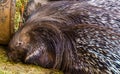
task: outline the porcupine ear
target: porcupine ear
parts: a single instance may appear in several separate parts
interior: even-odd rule
[[[48,52],[47,53],[51,52],[51,54],[54,54],[55,59],[52,59],[55,61],[53,66],[51,67],[55,68],[59,68],[60,66],[63,50],[64,52],[62,42],[63,38],[61,37],[63,37],[61,32],[58,27],[53,24],[45,22],[43,24],[43,22],[38,24],[35,26],[36,27],[31,29],[31,34],[32,32],[30,39],[31,37],[32,42],[34,42],[33,45],[36,46],[32,48],[28,53],[25,61],[28,62],[31,60],[33,61],[30,63],[34,63],[36,62],[35,61],[37,61],[36,64],[37,63],[39,63],[39,61],[38,61],[37,60],[42,56],[40,55],[42,55],[41,50],[45,50],[44,49]],[[43,48],[42,49],[41,44],[43,44]],[[36,60],[35,59],[36,59],[38,59]]]

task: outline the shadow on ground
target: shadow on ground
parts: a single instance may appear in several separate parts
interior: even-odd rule
[[[30,65],[23,64],[21,63],[17,63],[9,62],[7,57],[6,54],[5,50],[7,50],[4,46],[0,46],[0,74],[62,74],[62,73],[55,70],[51,70],[42,68],[38,66]]]

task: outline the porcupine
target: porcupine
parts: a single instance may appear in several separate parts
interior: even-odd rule
[[[120,64],[119,59],[120,61],[120,54],[119,56],[120,50],[120,44],[119,46],[120,40],[120,34],[115,32],[113,29],[99,26],[96,25],[84,24],[73,26],[64,27],[60,28],[51,23],[47,22],[49,23],[43,21],[43,22],[40,23],[42,24],[33,22],[28,25],[26,25],[14,35],[13,39],[11,40],[9,45],[10,49],[8,52],[8,58],[15,62],[21,61],[25,63],[33,64],[41,66],[47,68],[52,68],[57,69],[62,71],[66,74],[119,74],[120,72]],[[19,39],[19,43],[18,41]]]
[[[117,58],[119,61],[119,35],[116,34],[116,31],[119,32],[119,14],[115,13],[112,13],[112,11],[109,11],[103,8],[94,6],[89,4],[90,3],[80,3],[64,1],[65,2],[57,2],[52,4],[48,4],[44,6],[39,8],[38,10],[34,12],[23,27],[17,32],[13,38],[10,43],[10,48],[9,57],[13,60],[15,61],[20,60],[27,63],[31,63],[40,65],[44,67],[51,68],[51,67],[62,70],[62,67],[64,72],[68,72],[71,71],[70,73],[74,74],[79,73],[119,73],[119,62],[118,60],[112,58]],[[82,63],[76,60],[78,62],[76,63],[74,62],[76,61],[71,60],[67,57],[70,57],[74,55],[70,54],[72,55],[66,53],[66,51],[65,51],[67,47],[68,47],[72,48],[69,50],[74,50],[73,46],[75,37],[73,37],[72,38],[71,33],[76,35],[79,32],[73,32],[77,30],[85,27],[80,28],[76,29],[78,28],[73,29],[70,31],[69,27],[73,25],[74,26],[79,25],[77,26],[82,26],[78,24],[87,24],[88,27],[85,28],[87,29],[89,27],[94,30],[95,30],[93,33],[95,32],[101,35],[101,39],[98,38],[98,41],[95,37],[96,44],[93,44],[93,48],[98,42],[98,46],[101,45],[100,49],[101,48],[106,46],[107,47],[108,47],[108,49],[112,48],[118,51],[116,52],[115,50],[114,52],[107,55],[102,54],[112,61],[102,59],[103,58],[108,59],[104,57],[102,57],[96,56],[101,60],[90,61],[90,64],[87,61],[87,60],[83,60],[81,61]],[[35,25],[36,23],[43,24],[46,22],[48,24],[47,26],[45,25],[41,25],[46,27],[42,29],[37,26]],[[80,66],[80,68],[78,68],[78,66],[74,65],[78,63],[82,64],[83,62],[84,61],[87,63],[84,63],[85,66]],[[41,57],[40,55],[36,56],[34,54],[39,53],[43,52],[42,53],[46,52],[46,54],[43,54]],[[89,24],[96,24],[98,28],[96,30],[96,27],[93,27]],[[70,62],[70,63],[65,63],[64,65],[62,59],[66,61],[69,60]],[[89,42],[91,42],[94,37],[94,35],[92,34]],[[68,5],[68,6],[62,9],[59,9],[65,6],[63,5]],[[102,55],[101,50],[98,49],[97,53],[100,51],[101,56]],[[93,62],[97,63],[97,65],[93,65],[91,62]],[[111,31],[105,27],[112,28],[112,31]],[[83,36],[83,40],[80,40],[84,42],[84,41],[85,36]],[[101,44],[99,40],[102,40],[103,39],[103,42]],[[35,26],[36,26],[36,30],[30,30],[35,28]],[[99,29],[99,27],[103,26],[101,27],[105,29]],[[67,31],[61,28],[69,29]],[[66,43],[64,43],[63,39],[64,40],[67,40]],[[44,39],[44,37],[48,37],[48,39]],[[62,45],[64,44],[69,44],[66,46]],[[88,48],[89,47],[89,43],[88,45],[85,44]],[[40,57],[39,61],[35,59],[38,59],[39,57],[40,56]],[[69,59],[66,60],[66,59],[63,57],[66,57]],[[108,39],[108,43],[107,41],[104,41],[106,39]],[[39,48],[40,46],[41,50],[39,52]],[[84,50],[90,50],[85,47],[86,49]],[[90,57],[93,54],[95,53],[91,53]],[[75,40],[75,42],[77,46],[77,42]],[[109,44],[110,41],[110,45],[111,46],[107,46]],[[16,57],[12,58],[12,57],[16,55]],[[71,61],[72,61],[73,64],[71,65]],[[91,59],[96,59],[92,57]],[[89,65],[91,66],[92,64],[92,67],[89,67]],[[49,11],[53,11],[54,12],[49,12]],[[39,45],[39,44],[43,44],[44,45]],[[50,50],[46,49],[49,48],[50,48]],[[103,61],[106,61],[105,64]],[[104,33],[100,33],[104,31]],[[114,43],[114,39],[115,37],[115,41]],[[84,47],[84,43],[82,44]],[[104,52],[108,52],[107,50]],[[49,37],[52,36],[53,38]],[[64,49],[60,48],[63,47]],[[52,25],[48,25],[50,24],[52,24]],[[90,34],[88,33],[87,33],[88,35]],[[37,40],[41,39],[40,40],[40,41]],[[96,48],[97,50],[96,46],[94,49]],[[65,53],[67,54],[65,55],[64,53]],[[86,56],[89,57],[89,55]],[[85,33],[86,35],[86,30]],[[31,51],[28,50],[30,49]],[[55,50],[57,49],[58,51]],[[60,65],[62,65],[63,63],[63,66]],[[94,67],[97,66],[99,67]],[[73,6],[73,10],[72,8]],[[39,30],[40,28],[40,32]],[[103,37],[102,36],[104,36],[104,38]],[[67,39],[68,37],[68,41]],[[38,42],[38,46],[37,44]],[[43,47],[43,51],[42,49]],[[45,47],[45,51],[44,49]],[[38,52],[37,50],[38,48]]]

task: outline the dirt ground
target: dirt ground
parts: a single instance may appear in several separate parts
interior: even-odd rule
[[[6,54],[5,50],[6,50],[8,49],[4,47],[6,46],[0,46],[0,74],[62,74],[62,72],[58,72],[57,70],[51,70],[39,67],[39,66],[32,65],[28,65],[21,63],[19,63],[9,62],[7,57]]]

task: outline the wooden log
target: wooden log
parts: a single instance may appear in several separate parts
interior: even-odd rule
[[[8,43],[13,32],[13,30],[14,22],[13,24],[14,18],[15,5],[15,1],[13,0],[0,0],[0,44],[7,44]]]

